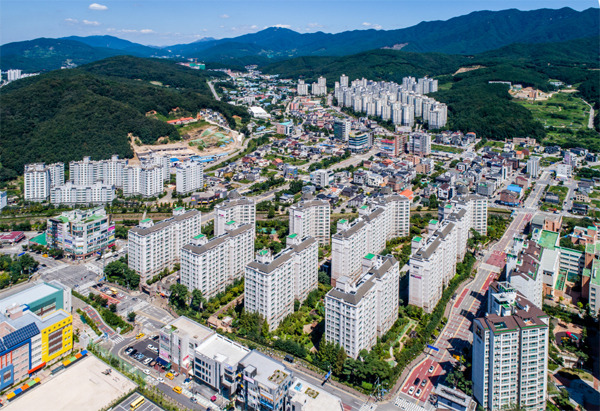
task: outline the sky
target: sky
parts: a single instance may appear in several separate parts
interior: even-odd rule
[[[389,30],[413,26],[422,21],[445,20],[479,10],[502,10],[512,8],[523,10],[570,7],[576,10],[598,7],[598,0],[347,0],[221,0],[217,1],[207,0],[184,1],[174,0],[97,0],[98,3],[88,0],[44,0],[40,1],[20,0],[0,0],[0,44],[46,37],[55,38],[69,36],[111,35],[146,45],[162,46],[193,42],[205,37],[228,38],[259,31],[270,26],[286,27],[301,33],[307,33],[321,31],[331,33],[364,29]]]

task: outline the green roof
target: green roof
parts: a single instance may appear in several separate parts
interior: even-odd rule
[[[261,250],[257,253],[262,256],[263,256],[267,254],[268,252],[268,250],[264,249],[262,250]]]
[[[339,223],[340,223],[344,224],[348,222],[349,221],[345,219],[341,219],[340,221],[339,219]]]
[[[558,241],[559,235],[558,233],[551,231],[546,230],[542,230],[538,243],[541,247],[552,250],[556,247]]]
[[[46,234],[44,233],[42,233],[31,239],[29,241],[43,246],[47,246]]]
[[[229,221],[225,224],[227,225],[231,225],[235,223],[235,221],[233,220]]]
[[[369,259],[367,260],[372,260],[375,256],[374,254],[370,253],[368,254],[363,258]]]
[[[600,286],[600,261],[595,259],[594,258],[590,275],[590,283],[597,285],[595,286]]]
[[[184,207],[180,206],[181,207],[177,207],[173,210],[175,211],[179,211],[184,209]]]
[[[452,205],[451,204],[447,204],[446,206],[445,204],[445,208],[450,209],[448,208],[452,208]]]
[[[139,222],[144,223],[149,222],[153,220],[151,218],[147,218],[142,220]]]
[[[288,235],[288,238],[292,239],[297,237],[297,233],[293,233],[293,234]]]
[[[414,242],[420,242],[422,241],[422,237],[418,236],[416,236],[411,240]]]
[[[58,216],[60,217],[56,217],[63,223],[68,223],[69,221],[68,217],[64,216]]]
[[[203,237],[205,237],[205,235],[203,234],[199,234],[195,236],[194,235],[193,239],[199,239]]]
[[[439,221],[435,219],[433,219],[429,221],[429,224],[437,225]]]
[[[585,252],[591,254],[600,254],[600,243],[595,243],[597,244],[586,244],[585,248]]]
[[[93,215],[92,215],[85,220],[85,222],[90,222],[107,217],[105,216],[95,214]]]
[[[366,205],[364,205],[359,208],[361,209],[366,209],[369,207]]]

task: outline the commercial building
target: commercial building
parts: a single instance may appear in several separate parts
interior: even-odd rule
[[[492,282],[488,291],[488,311],[485,317],[478,318],[473,321],[473,333],[472,376],[474,397],[483,408],[489,410],[500,410],[515,406],[530,410],[546,410],[547,392],[548,323],[550,317],[507,283]]]
[[[216,332],[184,316],[181,316],[163,327],[159,332],[159,363],[166,365],[170,363],[173,370],[190,375],[193,374],[193,369],[196,349],[212,336]]]
[[[155,197],[159,195],[163,192],[163,186],[164,168],[161,166],[153,164],[143,164],[140,166],[135,166],[129,165],[123,168],[123,195],[127,197],[132,196],[151,197]]]
[[[542,247],[532,240],[516,237],[513,241],[511,249],[507,252],[506,261],[506,274],[511,286],[517,290],[538,308],[542,308],[544,286],[543,275],[540,269],[540,264],[542,251]]]
[[[484,236],[487,231],[487,199],[479,196],[470,195],[460,197],[440,207],[438,214],[439,220],[431,220],[429,224],[429,237],[425,239],[419,236],[413,238],[412,245],[413,253],[409,261],[410,270],[409,285],[409,304],[421,307],[427,313],[431,313],[441,298],[443,290],[456,273],[456,264],[465,257],[470,230],[474,229]]]
[[[270,250],[262,250],[258,252],[255,260],[247,264],[245,272],[245,291],[244,302],[246,311],[259,313],[267,321],[270,330],[274,330],[285,317],[294,312],[294,300],[304,302],[309,292],[317,288],[318,284],[318,243],[312,236],[302,239],[296,234],[290,234],[286,240],[287,248],[278,254],[273,256]]]
[[[399,281],[399,262],[392,256],[376,256],[372,254],[366,254],[362,261],[363,274],[357,282],[348,277],[341,277],[337,279],[335,287],[330,290],[325,297],[325,337],[327,341],[334,342],[341,345],[350,357],[356,358],[361,350],[370,348],[376,343],[377,339],[385,334],[392,326],[398,317]]]
[[[249,224],[255,227],[256,217],[256,209],[254,200],[250,198],[240,196],[236,190],[229,192],[227,200],[215,206],[214,219],[214,228],[215,236],[220,236],[226,232],[226,226],[230,221],[234,221],[237,223],[242,225]]]
[[[88,205],[97,205],[110,203],[116,198],[114,185],[106,185],[99,181],[88,185],[78,185],[68,182],[64,185],[54,187],[50,189],[50,200],[51,204],[70,205],[70,206],[83,204]]]
[[[186,161],[177,165],[176,170],[176,190],[178,194],[187,194],[204,188],[204,182],[203,175],[204,167],[202,163],[191,161]]]
[[[102,253],[108,248],[113,247],[115,243],[115,238],[114,233],[115,227],[103,207],[93,208],[95,209],[83,210],[76,210],[65,212],[58,216],[47,220],[46,241],[50,248],[55,248],[62,249],[66,255],[76,259],[84,259],[97,253]]]
[[[271,117],[270,114],[265,111],[262,107],[257,106],[253,106],[249,108],[250,115],[251,114],[254,118],[263,119],[268,119]]]
[[[64,163],[56,163],[49,165],[42,163],[25,164],[24,177],[24,197],[25,201],[40,202],[48,200],[50,193],[50,189],[64,184]]]
[[[373,136],[369,133],[362,133],[358,134],[350,133],[348,140],[348,148],[351,152],[355,153],[359,153],[364,152],[370,150],[373,145]]]
[[[306,193],[302,195],[302,201],[289,207],[289,230],[290,234],[296,234],[301,238],[309,236],[315,238],[320,244],[327,245],[330,241],[330,205],[328,201],[322,200],[314,200],[312,194]]]
[[[0,390],[4,390],[18,382],[28,379],[48,363],[58,358],[71,350],[73,346],[73,337],[71,309],[71,290],[57,283],[40,283],[0,300]]]
[[[422,156],[426,156],[431,154],[431,135],[424,133],[411,133],[408,143],[408,151],[412,154]]]
[[[331,271],[332,283],[334,287],[337,279],[344,276],[354,281],[361,275],[362,259],[366,254],[378,254],[384,249],[387,240],[408,235],[410,218],[410,200],[400,195],[383,196],[369,205],[359,207],[359,218],[351,224],[346,219],[338,220],[337,233],[332,236],[332,267]]]
[[[180,282],[190,290],[198,289],[202,291],[203,296],[208,299],[225,290],[225,288],[236,280],[243,277],[246,265],[253,259],[254,249],[254,227],[248,224],[240,225],[232,221],[226,227],[226,233],[208,240],[204,234],[199,234],[192,239],[191,243],[182,247],[181,256]]]
[[[346,119],[335,119],[333,125],[334,137],[339,140],[346,142],[348,141],[351,128],[351,121]]]
[[[128,235],[128,261],[129,267],[137,272],[144,282],[165,268],[170,267],[179,262],[182,248],[191,241],[193,237],[201,233],[201,213],[197,210],[186,211],[182,206],[173,210],[173,216],[156,224],[149,218],[140,221],[139,225],[129,230]]]
[[[324,169],[319,169],[311,172],[310,177],[311,183],[318,187],[327,187],[331,185],[333,181],[333,175],[331,171]]]
[[[241,399],[244,404],[244,409],[257,410],[264,410],[281,411],[288,410],[288,393],[293,381],[293,373],[281,363],[255,350],[254,350],[243,359],[240,363],[241,373],[243,381],[243,385]]]
[[[288,401],[289,407],[288,409],[296,411],[344,411],[344,405],[339,397],[333,395],[321,388],[306,382],[298,378],[295,378],[288,391]]]

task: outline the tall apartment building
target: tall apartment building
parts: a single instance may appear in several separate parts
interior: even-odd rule
[[[297,90],[298,95],[303,96],[305,96],[309,94],[308,91],[309,91],[308,86],[309,85],[304,82],[305,81],[300,79],[299,81],[298,79]]]
[[[285,317],[294,312],[294,300],[304,301],[309,292],[317,288],[318,282],[318,245],[316,239],[309,237],[302,240],[297,234],[292,234],[287,237],[286,242],[288,247],[274,257],[269,250],[262,250],[258,252],[255,260],[247,264],[245,272],[245,294],[244,299],[245,309],[250,312],[256,312],[265,318],[269,325],[269,330],[274,330]]]
[[[52,363],[65,354],[69,353],[73,347],[73,333],[71,309],[71,290],[56,282],[31,285],[24,290],[0,300],[0,389],[4,390],[17,383],[32,377],[49,363]]]
[[[140,166],[126,166],[123,170],[123,196],[129,196],[156,197],[163,192],[164,167],[152,164],[143,164]]]
[[[426,156],[431,154],[431,136],[426,133],[411,133],[408,143],[409,152],[416,155],[422,156]]]
[[[538,308],[507,283],[493,282],[488,289],[488,314],[473,321],[473,341],[472,368],[473,394],[478,403],[486,410],[499,410],[517,406],[524,409],[540,411],[546,409],[547,384],[547,370],[549,319],[548,315]]]
[[[526,169],[528,175],[532,178],[536,178],[539,176],[540,170],[540,163],[541,157],[536,156],[532,156],[527,160],[527,164]]]
[[[413,238],[412,245],[413,253],[409,261],[410,268],[409,287],[409,304],[421,307],[427,313],[431,313],[440,299],[444,288],[454,276],[456,272],[456,264],[464,258],[467,248],[467,242],[471,228],[484,235],[487,231],[487,198],[473,195],[458,197],[450,203],[440,207],[439,216],[441,221],[431,220],[429,224],[429,237],[425,239],[419,236]]]
[[[64,184],[64,163],[56,163],[48,165],[44,163],[25,164],[24,177],[24,197],[25,201],[41,202],[49,199],[51,188]]]
[[[447,121],[447,108],[446,104],[440,103],[435,103],[431,108],[429,113],[428,124],[429,129],[437,129],[442,128],[446,125]]]
[[[115,242],[114,231],[115,227],[103,207],[86,210],[76,210],[65,212],[58,216],[47,220],[46,241],[50,248],[56,248],[64,250],[65,254],[79,260],[84,259],[114,246]]]
[[[200,289],[205,298],[210,298],[223,291],[236,280],[243,277],[246,265],[252,261],[254,252],[254,229],[252,225],[239,225],[232,221],[226,227],[226,233],[208,240],[204,234],[199,234],[192,239],[191,243],[184,246],[181,251],[181,259],[180,282],[187,286],[189,290]]]
[[[176,191],[180,194],[186,194],[203,189],[204,185],[203,173],[204,167],[202,163],[191,161],[186,161],[178,165],[176,169]]]
[[[311,194],[304,194],[300,202],[291,206],[289,210],[289,230],[290,234],[297,234],[301,238],[309,236],[315,238],[320,244],[327,245],[330,241],[330,205],[328,201],[322,200],[314,200]]]
[[[182,206],[173,210],[173,216],[156,224],[149,218],[140,221],[139,225],[129,230],[128,235],[128,265],[140,275],[144,281],[168,267],[172,266],[180,261],[181,249],[191,241],[193,237],[201,233],[201,213],[197,210],[186,211]]]
[[[96,161],[90,160],[90,157],[84,157],[82,161],[73,161],[69,163],[70,181],[76,186],[91,186],[100,181],[105,185],[119,187],[123,187],[123,171],[128,161],[119,159],[117,155],[113,155],[111,159]]]
[[[71,205],[86,204],[91,204],[95,205],[102,204],[106,204],[111,202],[116,198],[114,185],[106,185],[98,181],[89,185],[75,185],[69,181],[64,185],[54,187],[50,189],[50,202],[53,204]]]
[[[338,220],[337,233],[332,236],[332,286],[336,283],[337,279],[344,276],[349,277],[353,282],[361,274],[362,258],[368,254],[379,254],[385,247],[386,241],[392,238],[407,235],[409,231],[410,213],[410,201],[404,196],[395,195],[382,197],[371,205],[365,205],[359,208],[359,218],[351,224],[346,219]]]
[[[7,192],[5,191],[0,191],[0,211],[7,206],[8,202],[7,197]]]
[[[348,87],[349,81],[349,77],[344,74],[343,73],[340,77],[340,87]]]
[[[363,272],[361,278],[356,282],[347,277],[342,277],[337,280],[335,287],[330,290],[325,297],[325,337],[327,341],[340,344],[351,358],[356,358],[361,350],[371,348],[392,326],[398,317],[399,291],[399,262],[392,256],[376,256],[372,254],[366,254],[362,261],[362,268]]]
[[[214,219],[214,228],[215,236],[219,236],[225,233],[227,224],[231,221],[234,221],[239,224],[249,224],[255,227],[256,217],[256,208],[254,200],[250,198],[240,196],[238,192],[234,190],[228,193],[228,199],[225,201],[215,206]]]

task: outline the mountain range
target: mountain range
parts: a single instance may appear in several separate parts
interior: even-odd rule
[[[263,65],[299,56],[343,56],[381,48],[415,52],[434,52],[450,54],[471,55],[518,43],[532,44],[560,42],[594,36],[600,32],[600,15],[595,7],[580,12],[569,8],[522,11],[514,9],[499,11],[480,11],[442,21],[423,22],[411,27],[394,30],[355,30],[333,34],[320,32],[303,34],[284,28],[271,27],[261,31],[232,38],[219,39],[205,38],[189,44],[179,44],[160,48],[147,46],[110,36],[69,37],[58,39],[43,38],[22,42],[11,43],[0,46],[0,69],[18,68],[30,72],[57,69],[69,62],[78,65],[117,55],[131,55],[140,57],[195,58],[208,62],[230,65],[256,64]]]

